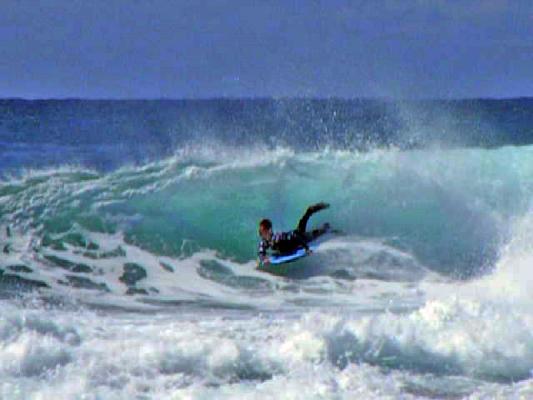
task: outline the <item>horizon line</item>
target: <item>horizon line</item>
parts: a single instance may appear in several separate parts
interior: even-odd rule
[[[522,100],[533,99],[533,95],[529,96],[493,97],[490,96],[484,97],[416,97],[412,98],[398,97],[372,96],[349,97],[339,96],[318,96],[314,97],[306,96],[241,96],[222,96],[200,97],[132,97],[128,98],[122,97],[24,97],[11,96],[5,97],[0,97],[0,101],[103,101],[116,102],[139,101],[231,101],[241,101],[245,100],[250,101],[281,100],[318,100],[341,101],[354,101],[358,100],[375,101],[449,101],[496,100]]]

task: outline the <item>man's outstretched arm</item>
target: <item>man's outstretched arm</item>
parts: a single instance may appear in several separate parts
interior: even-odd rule
[[[263,264],[269,264],[270,261],[268,256],[267,255],[268,244],[266,241],[262,240],[259,245],[258,252],[258,254],[259,262]]]

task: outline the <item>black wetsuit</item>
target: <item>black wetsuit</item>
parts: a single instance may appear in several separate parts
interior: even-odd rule
[[[300,220],[297,229],[290,231],[273,233],[271,240],[262,239],[259,245],[258,254],[261,261],[265,259],[269,248],[278,254],[288,254],[293,252],[299,248],[309,249],[307,243],[326,232],[329,226],[326,224],[323,228],[314,230],[309,232],[306,232],[307,223],[311,215],[316,212],[328,206],[310,206]]]

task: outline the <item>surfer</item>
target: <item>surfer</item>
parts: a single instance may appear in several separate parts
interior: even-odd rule
[[[328,203],[320,202],[308,207],[305,213],[301,218],[296,229],[288,232],[279,232],[273,233],[272,228],[272,222],[268,219],[261,220],[259,224],[259,235],[261,239],[258,252],[260,262],[264,265],[268,265],[271,261],[267,255],[267,249],[271,249],[277,253],[281,254],[285,254],[293,252],[299,248],[303,247],[308,255],[311,251],[307,243],[315,239],[329,230],[329,224],[325,223],[322,227],[308,232],[306,230],[307,223],[311,215],[330,206]]]

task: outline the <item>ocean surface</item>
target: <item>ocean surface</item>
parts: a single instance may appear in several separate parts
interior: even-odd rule
[[[272,99],[119,101],[55,100],[29,101],[0,99],[0,399],[533,399],[533,99],[421,101]],[[312,217],[310,226],[328,221],[340,232],[327,238],[313,255],[290,265],[280,276],[256,271],[257,221],[269,216],[278,230],[292,229],[309,203],[328,201],[332,207]]]

